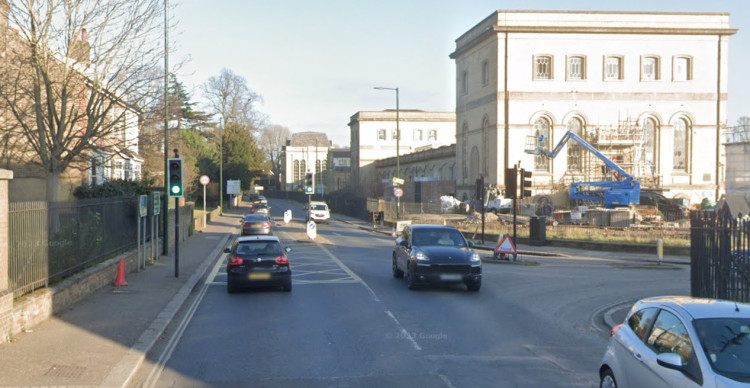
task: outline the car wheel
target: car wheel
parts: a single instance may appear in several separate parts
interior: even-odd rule
[[[288,292],[290,292],[292,289],[292,282],[290,278],[283,286],[283,291]]]
[[[481,286],[481,282],[478,283],[468,284],[467,283],[467,287],[468,291],[472,291],[475,292],[480,290]]]
[[[602,373],[599,387],[602,388],[617,388],[617,384],[614,376],[611,370],[607,369]]]
[[[406,276],[405,276],[408,288],[408,289],[413,290],[417,289],[417,286],[415,277],[413,269],[411,267],[407,266]]]
[[[396,278],[402,278],[404,277],[404,273],[402,270],[398,269],[397,262],[395,255],[394,254],[392,261],[392,269],[393,277]]]

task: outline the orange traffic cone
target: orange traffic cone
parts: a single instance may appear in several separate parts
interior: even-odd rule
[[[114,285],[118,287],[127,286],[129,285],[125,279],[124,258],[121,257],[119,264],[119,266]]]

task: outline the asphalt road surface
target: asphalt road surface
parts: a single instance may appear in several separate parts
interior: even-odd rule
[[[293,267],[293,291],[289,293],[274,289],[253,290],[230,295],[226,292],[225,257],[218,261],[163,338],[154,349],[134,379],[133,386],[148,387],[597,387],[597,370],[607,342],[609,328],[604,322],[604,314],[648,295],[689,294],[689,267],[681,266],[656,267],[607,259],[527,257],[525,263],[485,263],[482,290],[468,293],[464,286],[429,287],[410,292],[403,280],[391,277],[393,238],[358,229],[334,218],[329,225],[318,225],[318,236],[313,242],[305,235],[302,208],[288,202],[272,201],[272,215],[276,223],[276,233],[292,250],[290,257]],[[289,207],[295,216],[290,224],[283,224],[282,213]]]

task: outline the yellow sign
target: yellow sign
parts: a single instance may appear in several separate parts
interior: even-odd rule
[[[405,183],[404,179],[399,178],[395,177],[393,177],[392,180],[393,184],[396,185],[403,185]]]

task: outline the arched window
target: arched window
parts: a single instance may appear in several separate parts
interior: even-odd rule
[[[306,173],[307,173],[307,169],[306,162],[305,160],[301,160],[300,163],[300,174],[303,175]]]
[[[475,147],[477,146],[473,147],[471,151],[470,162],[470,177],[474,178],[478,178],[480,173],[479,170],[479,151],[477,147]]]
[[[489,149],[489,118],[485,117],[482,124],[482,150],[481,157],[482,161],[481,165],[482,167],[481,171],[484,176],[488,176],[488,171]]]
[[[538,118],[535,123],[533,132],[537,139],[542,135],[545,137],[541,145],[543,149],[549,150],[551,131],[551,123],[546,117]],[[543,155],[535,155],[534,162],[534,170],[541,172],[549,172],[549,158]]]
[[[299,182],[301,178],[300,165],[300,164],[299,160],[294,160],[293,165],[293,182]]]
[[[643,162],[651,173],[655,173],[656,167],[656,155],[658,130],[657,129],[657,123],[655,119],[649,117],[644,120],[643,127],[644,136],[643,141]]]
[[[689,168],[688,161],[689,163],[689,140],[690,126],[687,120],[682,117],[675,122],[673,129],[674,129],[674,138],[673,169],[677,171],[687,172]]]
[[[579,172],[583,171],[583,154],[585,150],[580,144],[572,142],[568,142],[567,169],[570,172]],[[571,118],[567,124],[567,130],[582,138],[584,138],[582,121],[578,118]]]
[[[462,127],[462,137],[461,152],[462,160],[461,164],[462,168],[462,179],[468,179],[468,156],[467,152],[468,132],[468,124],[464,123]]]

